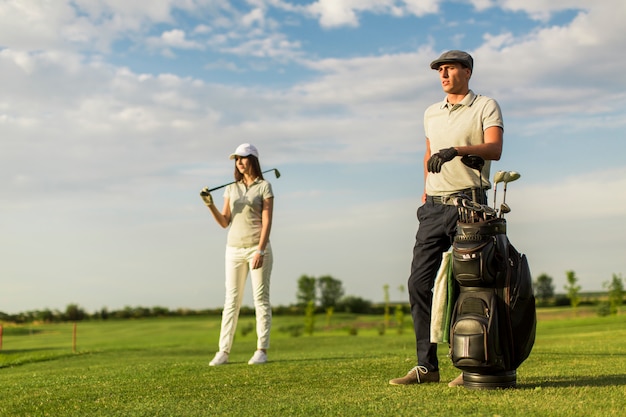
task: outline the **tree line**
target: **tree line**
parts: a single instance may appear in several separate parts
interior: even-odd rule
[[[385,322],[389,321],[390,311],[388,285],[383,285],[385,302],[381,304],[355,296],[345,296],[345,289],[341,281],[329,275],[318,277],[303,275],[298,279],[296,303],[288,306],[273,306],[273,313],[277,315],[310,315],[320,313],[333,314],[333,312],[342,312],[360,314],[385,314]],[[110,310],[105,307],[90,314],[77,304],[69,304],[64,311],[47,309],[30,311],[14,314],[6,314],[0,311],[0,322],[8,322],[16,324],[38,322],[44,323],[71,322],[86,320],[132,319],[158,317],[221,315],[222,308],[197,310],[181,308],[172,310],[165,307],[133,307],[127,306],[119,310]],[[540,274],[533,282],[533,289],[539,307],[560,306],[570,306],[575,309],[584,302],[582,289],[575,271],[566,271],[565,294],[556,294],[552,276]],[[597,306],[599,315],[617,314],[623,303],[624,293],[624,283],[621,275],[613,274],[612,280],[603,283],[606,294],[596,299],[587,302]],[[240,314],[244,316],[254,316],[254,307],[242,306]],[[404,314],[401,305],[395,305],[396,316]]]
[[[575,310],[582,302],[582,287],[578,284],[579,280],[574,271],[569,270],[565,272],[566,278],[566,283],[564,286],[565,294],[561,295],[556,295],[552,277],[546,274],[542,274],[537,277],[533,284],[535,297],[539,306],[570,306]],[[603,287],[606,292],[606,297],[600,300],[595,300],[593,303],[597,305],[599,315],[604,316],[604,315],[617,314],[623,303],[624,295],[624,283],[621,275],[613,274],[611,280],[603,283]]]
[[[88,312],[77,304],[73,303],[66,306],[65,310],[51,309],[36,310],[23,312],[16,314],[7,314],[0,311],[0,322],[21,324],[26,323],[50,323],[73,322],[88,320],[112,320],[163,317],[201,316],[221,315],[222,308],[197,310],[184,308],[170,309],[161,306],[151,307],[134,307],[128,306],[118,310],[110,310],[106,307],[92,313]],[[298,282],[299,287],[296,304],[287,306],[273,306],[273,314],[280,315],[303,315],[310,299],[315,301],[314,312],[324,311],[330,307],[339,312],[349,312],[361,314],[378,314],[382,312],[382,308],[363,298],[352,296],[344,296],[345,291],[342,282],[328,275],[318,278],[309,277],[304,274]],[[253,307],[243,305],[239,315],[246,316],[253,316],[255,312]]]

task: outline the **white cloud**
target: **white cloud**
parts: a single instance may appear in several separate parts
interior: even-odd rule
[[[263,58],[272,58],[278,60],[286,59],[291,60],[302,54],[299,51],[301,44],[296,41],[289,41],[283,34],[269,34],[262,37],[258,37],[241,41],[237,45],[220,47],[220,51],[230,53],[236,55]]]
[[[310,5],[308,8],[311,13],[320,16],[320,25],[323,27],[348,26],[358,26],[358,21],[357,16],[353,8],[349,3],[353,3],[352,2],[341,0],[337,1],[327,0],[320,0],[315,3]]]
[[[150,37],[146,39],[145,43],[149,48],[159,50],[162,55],[172,59],[176,59],[176,54],[171,49],[194,50],[204,50],[205,48],[203,44],[199,42],[187,39],[186,34],[184,31],[177,29],[172,30],[163,32],[159,37]]]
[[[344,26],[355,27],[359,25],[359,15],[364,13],[383,14],[389,14],[396,17],[411,14],[419,17],[428,14],[436,13],[442,0],[319,0],[306,6],[306,11],[314,16],[318,16],[321,27],[330,28]]]
[[[509,189],[513,191],[510,196],[519,208],[519,214],[515,215],[517,220],[526,223],[554,221],[568,222],[572,224],[589,222],[595,219],[604,218],[608,219],[617,218],[626,218],[626,194],[614,191],[626,189],[626,168],[600,170],[587,170],[575,176],[544,178],[541,185],[533,184],[526,186],[522,180],[510,184]]]
[[[2,46],[15,49],[44,49],[57,48],[63,45],[62,30],[64,26],[76,21],[76,16],[68,1],[50,2],[44,2],[33,0],[12,0],[0,3],[0,39],[2,39]]]
[[[443,2],[443,0],[405,0],[401,3],[405,3],[407,10],[414,15],[419,17],[424,16],[428,14],[434,14],[439,12],[439,7]]]
[[[192,41],[187,40],[185,32],[181,30],[170,30],[162,33],[161,37],[163,44],[168,46],[173,47],[184,49],[202,49],[202,46],[198,42]]]
[[[244,26],[251,26],[255,24],[262,26],[264,25],[265,17],[264,12],[261,8],[256,8],[251,11],[242,17],[241,21]]]
[[[491,2],[506,10],[519,11],[525,12],[531,17],[538,20],[547,21],[553,13],[566,10],[586,10],[591,9],[589,0],[553,0],[549,1],[539,0],[494,0]],[[619,3],[623,3],[618,0],[613,3],[611,0],[603,2],[612,8]],[[484,0],[471,0],[475,5],[484,4]],[[593,6],[603,6],[598,3]]]

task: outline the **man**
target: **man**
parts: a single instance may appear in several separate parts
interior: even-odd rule
[[[418,365],[409,371],[406,376],[388,381],[393,385],[403,385],[439,382],[440,378],[437,354],[437,343],[430,343],[430,331],[432,290],[443,253],[451,247],[455,233],[459,213],[448,197],[463,193],[471,197],[473,192],[482,203],[486,203],[486,196],[481,194],[481,179],[476,171],[465,166],[461,161],[461,156],[470,154],[480,156],[485,159],[482,189],[490,188],[489,178],[490,160],[500,160],[503,141],[503,121],[498,103],[493,99],[476,94],[468,87],[473,71],[473,58],[466,52],[453,50],[444,53],[429,66],[437,71],[446,99],[429,107],[424,114],[424,125],[426,137],[426,150],[424,158],[424,171],[425,185],[422,200],[423,205],[418,208],[417,215],[419,223],[408,285],[410,302],[416,340]],[[451,386],[463,385],[462,374],[448,385]]]

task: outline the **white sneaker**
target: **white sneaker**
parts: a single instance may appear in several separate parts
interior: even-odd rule
[[[257,350],[252,357],[248,362],[249,365],[263,364],[267,362],[267,354],[261,350]]]
[[[223,365],[227,363],[228,363],[228,353],[224,352],[217,352],[215,356],[209,363],[210,366],[214,366]]]

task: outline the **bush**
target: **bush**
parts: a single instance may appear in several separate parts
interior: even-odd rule
[[[278,327],[278,331],[282,333],[287,333],[291,335],[293,337],[298,337],[302,335],[304,331],[304,325],[300,324],[293,324],[295,325],[284,326]]]
[[[609,316],[611,313],[611,307],[609,302],[602,302],[598,305],[597,310],[597,314],[602,317]]]
[[[246,336],[254,330],[254,326],[252,322],[248,322],[243,326],[241,328],[241,335],[245,337]]]
[[[561,295],[563,294],[555,296],[554,305],[563,307],[564,306],[570,306],[571,304],[570,299],[565,295]]]
[[[364,299],[360,297],[352,296],[345,296],[341,301],[338,306],[337,311],[342,311],[347,313],[362,314],[371,314],[372,302]]]

